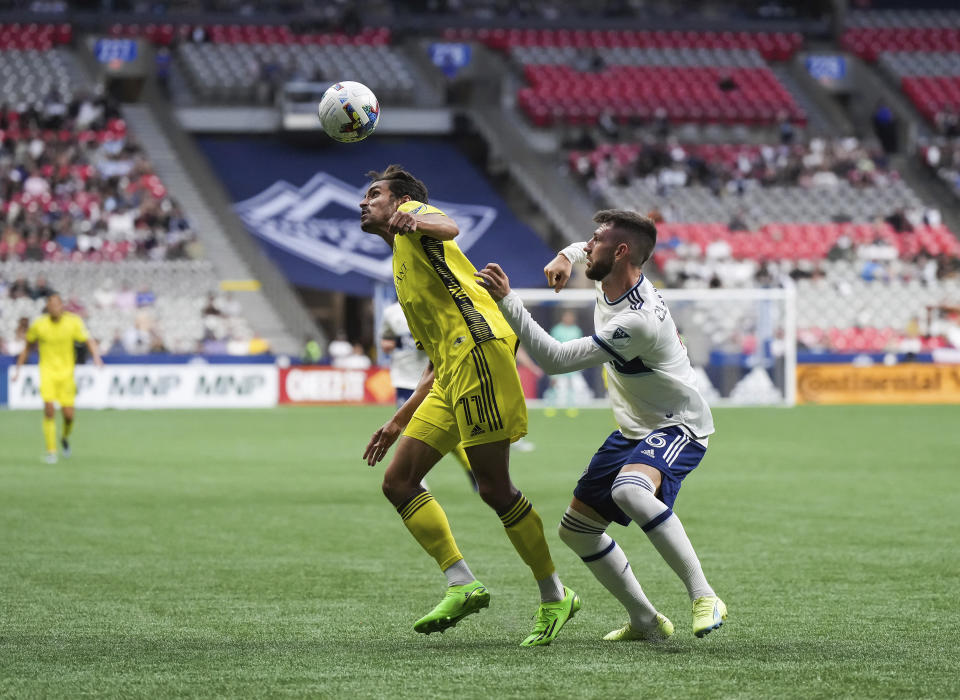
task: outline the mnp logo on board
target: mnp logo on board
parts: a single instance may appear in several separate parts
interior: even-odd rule
[[[241,408],[270,407],[276,405],[278,393],[277,368],[273,365],[258,364],[248,365],[211,365],[108,365],[101,369],[88,365],[77,367],[75,374],[78,408],[148,409],[175,408]],[[35,365],[22,368],[18,381],[12,382],[13,368],[8,368],[8,402],[11,409],[41,409],[43,404],[40,394],[38,369]]]

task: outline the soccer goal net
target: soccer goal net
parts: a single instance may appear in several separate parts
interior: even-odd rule
[[[701,383],[700,388],[711,405],[794,405],[796,388],[796,314],[795,291],[791,288],[779,289],[661,289]],[[594,289],[566,289],[557,294],[552,289],[516,289],[535,319],[557,339],[564,340],[594,333],[593,314],[596,298]],[[528,395],[535,392],[537,397],[531,404],[564,408],[607,405],[603,374],[599,368],[552,378],[541,374],[529,357],[521,352],[519,365]]]

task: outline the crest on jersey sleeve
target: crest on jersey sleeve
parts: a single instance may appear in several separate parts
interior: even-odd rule
[[[613,348],[618,349],[626,348],[630,344],[631,337],[623,328],[618,326],[614,331],[610,338],[609,343]]]
[[[390,282],[392,278],[392,254],[388,245],[380,238],[363,232],[360,227],[358,203],[363,199],[368,183],[356,187],[322,171],[300,187],[284,181],[278,181],[253,197],[235,204],[235,211],[254,235],[294,256],[341,275],[356,271],[378,282]],[[430,202],[456,221],[460,230],[456,243],[466,253],[490,228],[497,217],[497,209],[489,206],[439,201]]]

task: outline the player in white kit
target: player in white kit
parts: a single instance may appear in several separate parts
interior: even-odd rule
[[[579,555],[598,579],[627,609],[631,622],[603,638],[612,641],[641,639],[653,641],[671,636],[674,625],[653,607],[636,579],[622,550],[606,532],[611,520],[625,526],[635,520],[664,559],[685,584],[693,606],[693,633],[699,638],[722,626],[728,611],[705,578],[698,557],[672,508],[684,477],[701,462],[714,429],[711,411],[698,389],[696,377],[667,306],[641,269],[654,250],[657,229],[651,219],[627,210],[603,210],[593,217],[598,226],[590,242],[569,245],[545,269],[549,282],[559,291],[569,278],[572,263],[586,263],[586,276],[596,282],[595,335],[559,343],[534,321],[498,265],[491,263],[477,273],[478,281],[489,290],[532,358],[550,375],[606,364],[610,399],[619,430],[613,432],[596,453],[574,490],[574,497],[560,524],[559,537]]]
[[[413,393],[419,382],[429,361],[427,354],[419,348],[409,329],[408,323],[400,303],[395,302],[384,309],[381,326],[381,351],[390,357],[390,373],[391,383],[395,389],[397,407],[402,406]],[[464,469],[474,491],[478,491],[478,485],[469,464],[467,456],[462,446],[458,445],[451,451]]]

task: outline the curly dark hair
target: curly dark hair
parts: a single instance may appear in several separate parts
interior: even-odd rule
[[[383,172],[372,170],[365,174],[372,182],[381,181],[387,181],[391,192],[397,198],[409,195],[414,200],[424,203],[428,203],[428,193],[426,185],[414,176],[400,165],[391,163]]]

